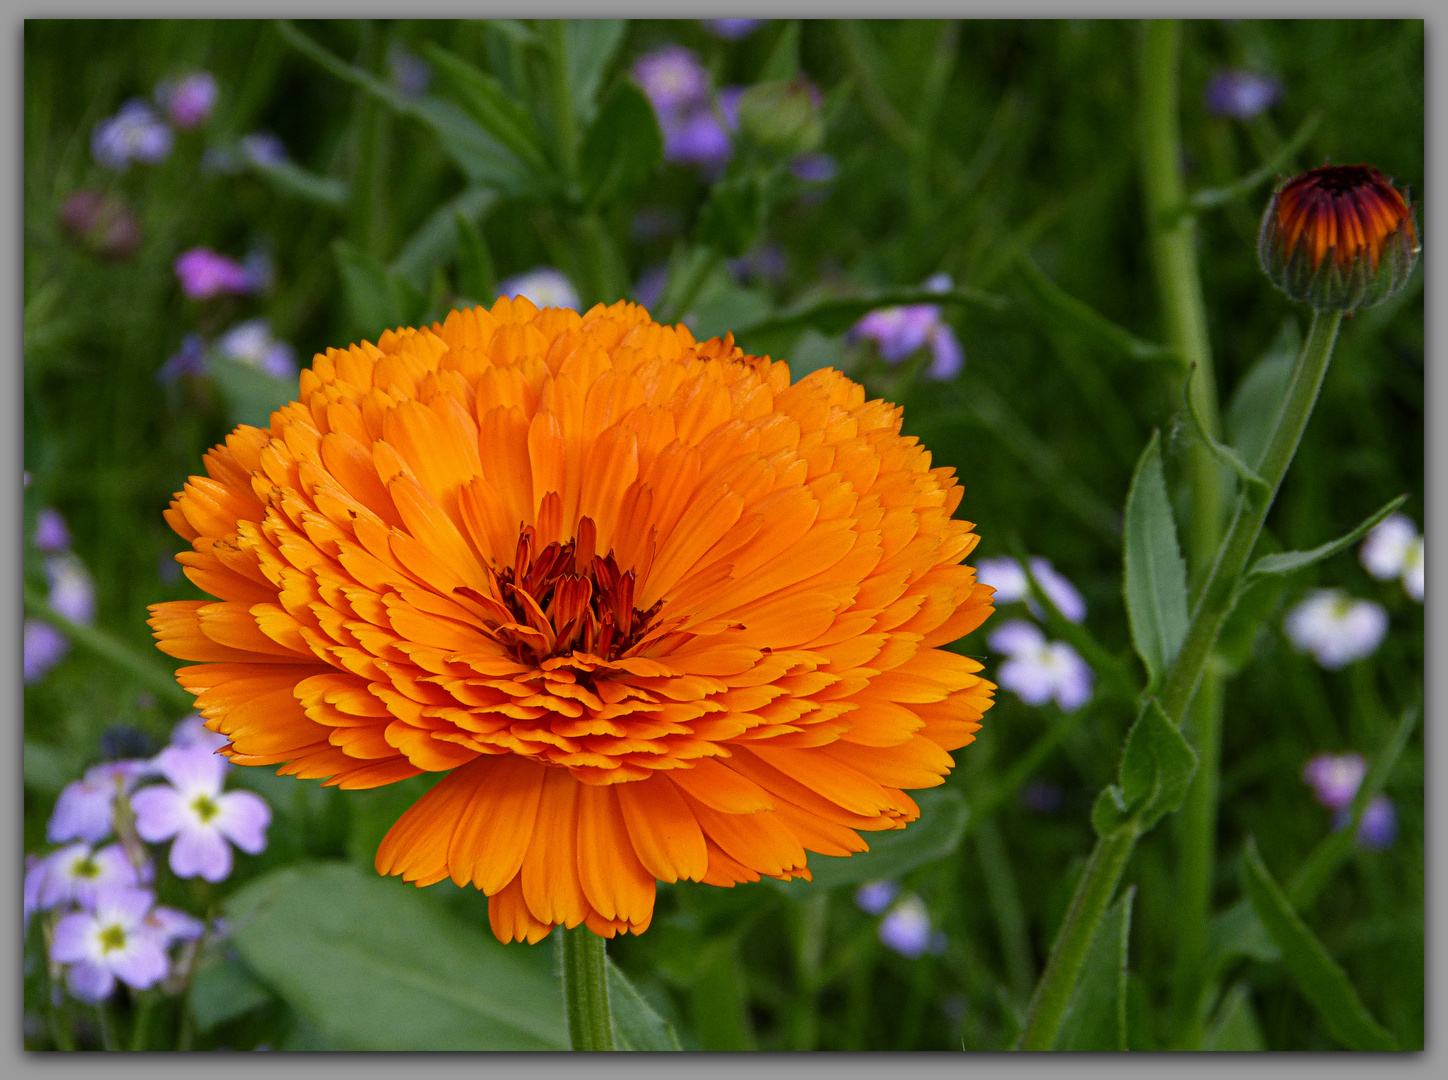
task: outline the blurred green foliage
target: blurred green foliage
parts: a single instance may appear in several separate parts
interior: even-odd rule
[[[650,267],[672,268],[661,312],[791,361],[795,374],[833,364],[905,408],[905,428],[960,473],[984,554],[1044,554],[1085,594],[1098,695],[1070,719],[1003,693],[947,785],[971,812],[947,854],[901,874],[947,936],[943,952],[908,960],[884,948],[852,888],[661,886],[654,926],[609,948],[653,1020],[672,1024],[685,1049],[998,1049],[1011,1043],[1092,841],[1091,803],[1114,777],[1133,706],[1110,688],[1106,664],[1139,681],[1122,594],[1122,508],[1137,458],[1154,430],[1179,521],[1185,448],[1195,437],[1163,339],[1145,240],[1137,145],[1136,24],[1117,21],[771,22],[737,43],[713,38],[696,22],[102,22],[29,20],[24,39],[25,531],[43,506],[59,508],[98,587],[99,626],[164,669],[144,622],[147,603],[202,595],[170,568],[180,543],[160,518],[170,496],[266,389],[221,377],[159,383],[155,373],[193,331],[212,338],[240,319],[263,315],[300,356],[444,313],[455,299],[487,300],[498,280],[545,263],[565,270],[588,302],[625,295]],[[1219,1049],[1329,1049],[1341,1044],[1238,901],[1246,836],[1277,880],[1290,880],[1331,828],[1298,775],[1312,753],[1355,749],[1372,758],[1423,691],[1422,608],[1343,554],[1257,587],[1221,647],[1227,686],[1214,933],[1221,949],[1206,1043]],[[1423,25],[1418,21],[1231,21],[1187,23],[1180,80],[1184,165],[1189,191],[1229,190],[1320,114],[1284,172],[1331,160],[1370,163],[1416,192],[1424,186]],[[1308,550],[1349,530],[1397,494],[1423,520],[1423,306],[1420,273],[1397,298],[1346,323],[1317,411],[1269,520],[1262,551]],[[1423,1045],[1423,750],[1415,734],[1384,781],[1400,815],[1398,840],[1387,852],[1351,852],[1301,917],[1398,1046]],[[742,149],[718,183],[661,158],[660,135],[627,73],[637,56],[671,41],[698,50],[717,87],[807,77],[822,91],[823,148],[838,165],[828,184],[803,185],[764,150]],[[1228,440],[1247,462],[1307,317],[1261,277],[1253,251],[1266,185],[1199,202],[1199,256]],[[25,848],[37,851],[58,789],[98,758],[102,732],[123,725],[162,741],[181,711],[134,673],[79,648],[25,695]],[[1132,1050],[1172,1045],[1165,1004],[1175,941],[1171,818],[1142,842],[1126,871],[1136,899],[1117,906],[1093,967]],[[318,858],[369,866],[379,838],[426,782],[349,793],[242,769],[277,813],[266,853],[239,859],[235,885]],[[328,1048],[326,1025],[245,945],[195,986],[196,1046]],[[203,129],[180,133],[167,161],[114,174],[91,160],[92,127],[163,78],[198,67],[216,74],[221,99]],[[893,368],[842,332],[875,295],[900,302],[937,271],[952,275],[958,295],[942,308],[968,355],[963,375],[943,384],[925,379],[920,359]],[[1312,584],[1336,585],[1388,607],[1392,631],[1372,658],[1331,673],[1292,649],[1281,632],[1281,612]],[[123,197],[140,224],[141,244],[129,260],[105,263],[63,236],[58,212],[83,187]],[[276,280],[264,296],[197,301],[184,297],[171,264],[197,244],[231,255],[268,251]],[[1221,66],[1268,72],[1286,89],[1276,107],[1246,122],[1207,114],[1202,89]],[[227,171],[202,168],[203,154],[260,130],[278,135],[291,158]],[[446,927],[470,922],[487,941],[485,898],[442,882],[415,899]],[[429,93],[407,98],[388,79],[388,54],[398,45],[433,65]],[[783,254],[782,274],[735,279],[723,259],[770,244]],[[170,880],[162,898],[203,911],[216,890]],[[1059,788],[1059,806],[1031,809],[1016,793],[1022,780]],[[537,66],[548,55],[568,57],[563,92]],[[27,552],[26,583],[43,589],[40,560]],[[1026,776],[1011,769],[1049,731]],[[985,660],[984,631],[959,647]],[[529,95],[551,85],[568,103]]]

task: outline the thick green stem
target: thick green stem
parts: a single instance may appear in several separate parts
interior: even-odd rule
[[[565,1003],[572,1050],[610,1051],[615,1049],[607,986],[605,941],[584,926],[562,930],[563,968]]]
[[[1015,1046],[1018,1050],[1050,1050],[1054,1045],[1096,929],[1115,892],[1137,838],[1135,823],[1128,823],[1115,831],[1099,838],[1086,867],[1051,953],[1046,970],[1031,999],[1024,1029]]]

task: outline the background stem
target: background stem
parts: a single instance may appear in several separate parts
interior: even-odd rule
[[[566,1011],[572,1049],[600,1051],[615,1049],[609,1005],[606,972],[606,952],[604,940],[584,925],[571,930],[562,928],[563,972]]]

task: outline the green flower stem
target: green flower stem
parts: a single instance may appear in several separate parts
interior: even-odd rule
[[[172,674],[108,632],[101,629],[71,622],[54,611],[39,594],[28,588],[24,590],[24,605],[26,614],[49,623],[62,631],[71,642],[115,664],[173,705],[184,708],[192,708],[193,698],[177,685]]]
[[[572,189],[578,177],[578,136],[575,122],[569,76],[565,21],[561,19],[548,19],[543,22],[543,31],[547,43],[549,107],[556,141],[559,168],[565,185]]]
[[[1096,929],[1114,894],[1134,847],[1138,833],[1134,823],[1130,822],[1099,838],[1085,869],[1054,945],[1044,974],[1031,999],[1024,1028],[1013,1049],[1021,1050],[1050,1050],[1054,1045]]]
[[[111,1017],[107,1007],[104,1002],[96,1004],[95,1008],[103,1049],[113,1051],[118,1049],[116,1042]]]
[[[584,925],[571,929],[562,929],[563,973],[566,1011],[572,1050],[610,1051],[615,1049],[606,978],[606,952],[604,939],[596,935]]]
[[[144,1051],[146,1048],[151,1018],[156,1004],[156,993],[151,991],[143,991],[138,996],[129,1049],[134,1052]]]

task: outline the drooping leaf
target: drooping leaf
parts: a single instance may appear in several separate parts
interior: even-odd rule
[[[1235,1051],[1239,1052],[1260,1051],[1267,1049],[1251,1000],[1250,988],[1245,982],[1235,984],[1224,997],[1203,1039],[1202,1049],[1208,1051]]]
[[[1355,543],[1400,507],[1409,497],[1405,494],[1392,500],[1348,533],[1334,540],[1307,551],[1284,552],[1259,558],[1251,567],[1246,575],[1248,579],[1265,575],[1286,575],[1305,568],[1339,553]]]
[[[677,1051],[682,1049],[672,1026],[653,1009],[610,958],[606,970],[610,1010],[616,1046],[619,1050],[642,1051]]]
[[[625,79],[613,88],[584,137],[580,159],[580,177],[585,205],[591,206],[606,205],[627,197],[662,161],[663,142],[654,110],[640,89]]]
[[[1128,946],[1132,907],[1135,891],[1134,886],[1127,889],[1106,912],[1097,926],[1087,953],[1082,970],[1061,1023],[1053,1049],[1069,1051],[1126,1051],[1126,1007]]]
[[[628,23],[622,19],[570,19],[565,22],[564,37],[569,75],[569,88],[575,116],[584,127],[593,122],[597,109],[597,97],[603,78],[624,38]]]
[[[1161,458],[1159,433],[1154,432],[1137,464],[1126,503],[1124,589],[1133,642],[1147,669],[1151,685],[1161,678],[1181,647],[1188,626],[1188,610],[1185,565],[1181,555]]]
[[[1264,499],[1270,495],[1270,487],[1231,446],[1221,443],[1210,433],[1197,410],[1196,401],[1191,392],[1191,380],[1187,379],[1183,386],[1184,407],[1192,424],[1194,435],[1220,461],[1231,469],[1254,496]],[[1191,370],[1196,371],[1194,363]]]
[[[285,380],[269,374],[252,365],[224,356],[211,355],[206,360],[208,374],[226,401],[228,418],[232,425],[247,424],[264,428],[269,426],[271,412],[298,398],[299,386],[297,379]]]
[[[1103,790],[1093,809],[1093,824],[1100,835],[1107,835],[1129,821],[1134,821],[1139,832],[1148,831],[1165,814],[1175,811],[1182,803],[1197,765],[1196,754],[1153,697],[1144,705],[1128,736],[1119,770],[1117,783]]]
[[[269,180],[283,193],[322,205],[338,208],[345,206],[349,197],[349,187],[345,181],[331,177],[317,175],[288,160],[272,161],[249,159],[248,163],[253,171]]]
[[[1248,837],[1241,865],[1242,885],[1253,907],[1269,934],[1281,950],[1283,962],[1301,991],[1316,1007],[1329,1032],[1347,1048],[1357,1050],[1394,1050],[1398,1048],[1395,1040],[1365,1008],[1347,975],[1331,958],[1316,937],[1298,917],[1283,892],[1263,864],[1254,839]]]
[[[352,1050],[559,1050],[568,1048],[561,990],[546,953],[498,943],[486,929],[465,924],[412,887],[345,863],[293,865],[252,881],[231,897],[226,907],[234,945],[249,968],[335,1045]]]

